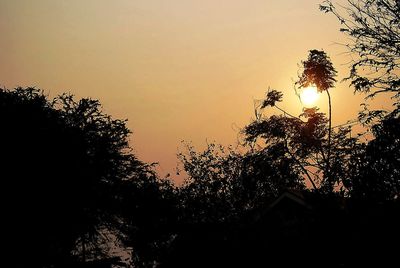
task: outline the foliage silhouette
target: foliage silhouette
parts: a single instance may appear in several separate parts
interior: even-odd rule
[[[302,62],[303,69],[302,73],[299,77],[299,80],[295,83],[300,87],[298,88],[303,88],[314,85],[316,86],[319,92],[323,92],[327,91],[334,86],[336,79],[337,72],[333,66],[330,59],[324,51],[316,50],[309,50],[309,54],[307,60],[303,61]]]
[[[395,98],[400,98],[400,79],[399,75],[400,61],[400,5],[398,0],[348,0],[346,6],[335,6],[332,1],[327,0],[319,8],[324,12],[333,14],[340,21],[342,28],[339,30],[350,36],[350,42],[346,45],[353,58],[350,69],[350,73],[347,79],[351,81],[351,84],[356,92],[364,92],[370,98],[384,92],[394,94]]]
[[[188,173],[188,180],[180,190],[182,215],[178,228],[170,245],[170,250],[160,262],[160,267],[236,267],[281,266],[292,265],[318,267],[322,264],[329,267],[350,267],[369,264],[387,265],[396,260],[396,249],[390,242],[400,238],[398,213],[400,209],[399,198],[399,177],[398,144],[400,139],[398,115],[390,114],[374,127],[375,138],[367,143],[361,143],[357,137],[350,137],[350,126],[332,130],[332,141],[331,172],[339,188],[325,190],[323,180],[316,184],[317,192],[305,189],[303,168],[320,178],[318,171],[325,171],[321,149],[327,146],[327,118],[315,109],[307,109],[302,114],[306,121],[283,114],[264,117],[258,111],[259,117],[244,129],[245,137],[250,143],[259,138],[263,143],[258,142],[247,151],[242,152],[210,143],[205,151],[197,152],[189,145],[187,152],[180,155],[183,167]],[[270,90],[266,97],[273,99],[262,102],[274,107],[282,96],[279,92]],[[331,253],[339,250],[338,254],[333,258]]]
[[[188,145],[186,153],[181,153],[179,157],[188,176],[184,184],[180,189],[181,198],[187,221],[194,223],[208,223],[235,222],[248,211],[264,205],[268,202],[273,200],[287,188],[303,189],[302,180],[299,170],[291,168],[294,164],[292,159],[286,158],[281,152],[282,148],[278,146],[272,146],[261,151],[249,150],[241,153],[232,149],[211,143],[203,152],[197,153],[192,146]]]
[[[277,105],[283,96],[280,92],[270,89],[266,95],[266,99],[262,103],[256,112],[257,118],[251,123],[244,128],[245,140],[249,143],[254,143],[265,148],[273,148],[278,147],[282,148],[281,155],[275,155],[276,160],[280,157],[285,157],[292,160],[293,165],[287,168],[295,170],[307,179],[311,187],[321,192],[332,193],[334,186],[339,186],[343,184],[343,179],[347,176],[350,166],[347,164],[352,155],[354,150],[358,145],[358,141],[357,137],[350,137],[351,127],[341,127],[334,129],[329,125],[329,121],[323,113],[318,112],[318,108],[306,108],[300,116],[296,117],[287,113]],[[262,111],[266,108],[276,108],[284,114],[278,115],[264,116]],[[343,195],[347,189],[342,188]]]
[[[99,248],[97,242],[103,229],[116,232],[121,220],[119,208],[123,199],[120,190],[121,186],[136,184],[137,178],[149,177],[152,171],[150,167],[136,159],[128,145],[129,130],[125,127],[125,121],[113,119],[102,111],[98,100],[84,99],[77,101],[70,95],[65,94],[50,100],[40,90],[33,88],[17,88],[14,90],[0,89],[0,123],[2,127],[0,134],[1,151],[0,156],[2,184],[3,218],[6,223],[7,236],[5,244],[10,252],[7,256],[8,260],[19,260],[15,266],[44,267],[58,267],[71,266],[74,261],[100,257],[90,255],[89,247]],[[78,255],[71,254],[78,249]]]
[[[234,150],[210,143],[205,151],[197,152],[189,145],[187,152],[179,156],[188,177],[186,183],[179,189],[182,215],[179,228],[171,244],[171,252],[160,267],[221,267],[279,265],[305,265],[318,268],[321,264],[331,267],[349,267],[365,264],[388,264],[396,259],[394,249],[390,243],[392,237],[400,238],[398,213],[400,209],[399,201],[399,169],[398,145],[400,138],[398,108],[388,114],[381,111],[364,110],[359,119],[362,124],[377,122],[372,128],[374,136],[371,141],[361,142],[360,135],[354,135],[350,126],[346,124],[332,128],[331,120],[314,108],[304,109],[300,116],[293,116],[278,106],[284,95],[276,90],[269,89],[265,98],[255,110],[256,119],[243,129],[245,148]],[[314,84],[319,85],[319,91],[326,91],[329,97],[329,90],[334,85],[336,72],[324,51],[311,50],[308,60],[303,62],[303,72],[297,83],[299,88]],[[265,116],[263,110],[276,108],[283,114]],[[337,258],[332,258],[332,253],[341,248],[344,252]],[[367,258],[353,249],[369,254]],[[312,257],[304,258],[312,252]],[[285,196],[296,196],[290,199]]]
[[[296,83],[300,89],[313,85],[316,85],[318,92],[326,92],[328,97],[328,106],[329,110],[328,117],[328,136],[326,158],[326,166],[324,174],[328,182],[327,186],[331,192],[332,191],[334,182],[332,177],[330,167],[331,149],[332,127],[332,113],[331,96],[329,91],[334,85],[337,72],[333,66],[330,59],[324,51],[314,50],[310,50],[308,58],[306,61],[302,61],[303,69],[302,73],[299,77],[299,79]]]
[[[364,110],[360,113],[359,122],[366,125],[375,122],[372,128],[373,138],[365,143],[360,140],[362,134],[353,135],[351,126],[347,124],[336,127],[331,126],[331,116],[327,117],[316,108],[307,108],[298,116],[291,115],[279,106],[284,94],[271,88],[255,110],[256,119],[243,129],[245,148],[234,150],[210,143],[205,151],[197,152],[189,145],[186,153],[179,156],[189,178],[179,190],[182,207],[180,225],[170,246],[172,251],[161,263],[161,267],[223,267],[276,265],[280,266],[293,265],[319,267],[322,263],[329,267],[350,267],[367,264],[386,265],[396,260],[395,250],[390,241],[395,237],[400,238],[398,214],[400,210],[399,198],[400,180],[399,144],[400,136],[399,107],[390,112]],[[303,72],[296,85],[300,88],[315,84],[321,92],[326,91],[330,100],[329,90],[334,86],[336,72],[324,51],[311,50],[309,57],[303,64]],[[264,116],[264,109],[277,109],[281,114]],[[344,249],[338,258],[332,258],[332,252]],[[362,257],[364,253],[370,257]]]
[[[353,161],[351,161],[352,169],[349,174],[351,179],[348,186],[351,190],[351,197],[368,202],[375,202],[394,201],[399,199],[400,195],[400,178],[399,174],[400,168],[399,146],[400,136],[400,121],[398,112],[394,112],[387,115],[377,124],[372,127],[374,138],[366,144],[361,144],[359,150],[354,152]]]
[[[179,154],[183,169],[187,172],[188,177],[184,184],[178,190],[180,205],[180,218],[169,251],[160,263],[161,267],[233,267],[245,264],[246,255],[237,250],[244,250],[240,242],[244,233],[242,228],[251,222],[255,212],[264,209],[288,188],[303,190],[302,177],[298,170],[292,168],[295,164],[291,158],[285,157],[280,146],[274,146],[260,150],[245,150],[241,152],[212,143],[203,151],[198,152],[188,143],[185,151]]]
[[[395,148],[397,144],[398,134],[396,130],[398,126],[397,120],[400,108],[399,96],[400,86],[399,72],[400,68],[400,5],[398,0],[379,0],[375,1],[365,0],[354,1],[348,0],[346,6],[338,6],[327,0],[319,8],[324,12],[333,14],[340,22],[342,26],[340,30],[350,37],[350,42],[346,45],[352,58],[349,75],[345,80],[350,80],[355,92],[364,92],[367,100],[378,95],[388,94],[392,97],[393,105],[392,111],[378,110],[370,110],[368,104],[362,104],[363,110],[359,112],[359,122],[373,131],[374,138],[366,144],[360,144],[358,149],[354,151],[354,155],[350,164],[352,172],[348,174],[352,183],[348,187],[354,195],[365,200],[392,200],[397,197],[399,179],[396,175],[399,168]]]
[[[123,184],[119,190],[123,199],[119,207],[123,220],[120,229],[124,235],[123,239],[124,245],[130,249],[133,259],[133,263],[134,267],[152,267],[163,260],[170,250],[170,244],[177,232],[182,213],[179,195],[175,186],[169,180],[161,180],[154,176],[148,177],[144,175],[136,179],[137,183],[129,183]]]

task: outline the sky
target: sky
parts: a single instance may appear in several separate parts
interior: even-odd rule
[[[8,88],[19,86],[34,86],[43,90],[51,97],[67,91],[79,98],[88,97],[99,99],[103,105],[104,111],[115,118],[128,119],[128,126],[132,131],[131,143],[136,155],[145,162],[159,162],[158,172],[163,177],[169,172],[173,178],[177,161],[176,154],[183,150],[182,141],[192,142],[199,151],[209,142],[216,142],[225,145],[236,144],[240,130],[254,118],[254,101],[263,98],[268,87],[280,90],[284,93],[284,102],[281,106],[294,114],[300,114],[302,107],[293,89],[301,60],[306,60],[309,49],[325,49],[338,71],[338,81],[347,76],[349,57],[341,43],[347,42],[346,37],[338,31],[340,26],[335,18],[319,11],[318,6],[322,1],[304,0],[84,0],[0,0],[0,86]],[[333,102],[333,124],[339,124],[356,117],[364,96],[353,95],[353,90],[345,83],[338,83],[331,91]],[[327,111],[327,97],[322,96],[317,103],[322,111]]]

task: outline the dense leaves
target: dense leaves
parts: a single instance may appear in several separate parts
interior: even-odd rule
[[[82,99],[77,101],[70,95],[62,95],[50,101],[41,91],[34,88],[18,88],[14,90],[0,89],[0,123],[2,127],[0,134],[0,160],[1,164],[3,219],[6,224],[7,236],[5,242],[10,253],[7,257],[9,261],[19,258],[21,253],[25,257],[18,263],[22,267],[24,263],[31,267],[70,265],[77,260],[84,261],[95,257],[89,249],[100,248],[98,242],[105,230],[112,233],[117,229],[121,221],[120,206],[124,199],[120,188],[125,184],[135,185],[139,178],[148,178],[152,172],[150,168],[135,158],[128,145],[129,132],[123,120],[116,120],[102,112],[99,102],[91,99]],[[23,254],[19,249],[23,244]]]
[[[240,152],[214,144],[209,144],[206,150],[197,153],[192,146],[188,146],[186,152],[180,154],[180,159],[188,177],[180,190],[185,212],[188,220],[193,223],[205,222],[212,223],[236,221],[249,211],[267,204],[288,188],[303,189],[302,178],[298,169],[294,168],[295,164],[291,158],[286,156],[280,143],[261,150],[245,150]]]
[[[283,94],[280,92],[276,90],[269,90],[266,95],[266,97],[263,101],[261,108],[264,108],[268,106],[275,106],[276,101],[277,102],[281,102],[282,100]]]
[[[353,196],[358,199],[372,201],[380,201],[395,200],[400,197],[400,121],[398,113],[391,113],[381,120],[378,124],[374,125],[372,130],[375,137],[354,154],[355,157],[351,163],[354,167],[349,174],[352,178],[349,187]]]
[[[300,88],[304,88],[312,85],[316,86],[318,91],[321,92],[327,91],[328,89],[333,87],[336,81],[335,77],[337,72],[333,66],[330,59],[324,51],[314,50],[310,50],[307,60],[302,61],[302,65],[303,69],[298,81],[296,83]]]

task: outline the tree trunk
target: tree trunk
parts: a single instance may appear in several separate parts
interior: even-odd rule
[[[326,177],[328,184],[328,189],[331,193],[333,190],[333,182],[331,176],[330,167],[331,147],[331,140],[332,128],[332,124],[331,97],[329,91],[330,90],[326,90],[328,97],[329,106],[328,125],[328,137],[327,154],[326,173]]]

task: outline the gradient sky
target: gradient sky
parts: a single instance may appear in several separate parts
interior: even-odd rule
[[[100,100],[106,112],[117,118],[127,118],[129,128],[133,131],[132,144],[138,157],[145,162],[160,162],[159,172],[162,177],[170,172],[173,176],[177,161],[176,156],[183,140],[190,141],[201,150],[207,142],[215,141],[226,145],[236,143],[239,129],[249,123],[253,117],[253,100],[262,98],[268,87],[282,90],[285,95],[284,107],[294,114],[301,114],[301,107],[293,90],[293,82],[296,78],[300,61],[306,59],[309,49],[324,49],[330,56],[339,73],[338,81],[347,75],[349,57],[343,54],[345,48],[334,43],[346,42],[345,37],[338,30],[340,25],[333,17],[319,12],[318,5],[321,1],[305,0],[83,0],[0,0],[0,86],[10,88],[17,86],[35,86],[44,90],[51,96],[64,92],[70,92],[78,97],[92,97]],[[345,83],[339,83],[331,92],[333,99],[333,120],[336,125],[356,117],[362,97],[354,95]],[[326,99],[322,97],[317,104],[326,112]]]

